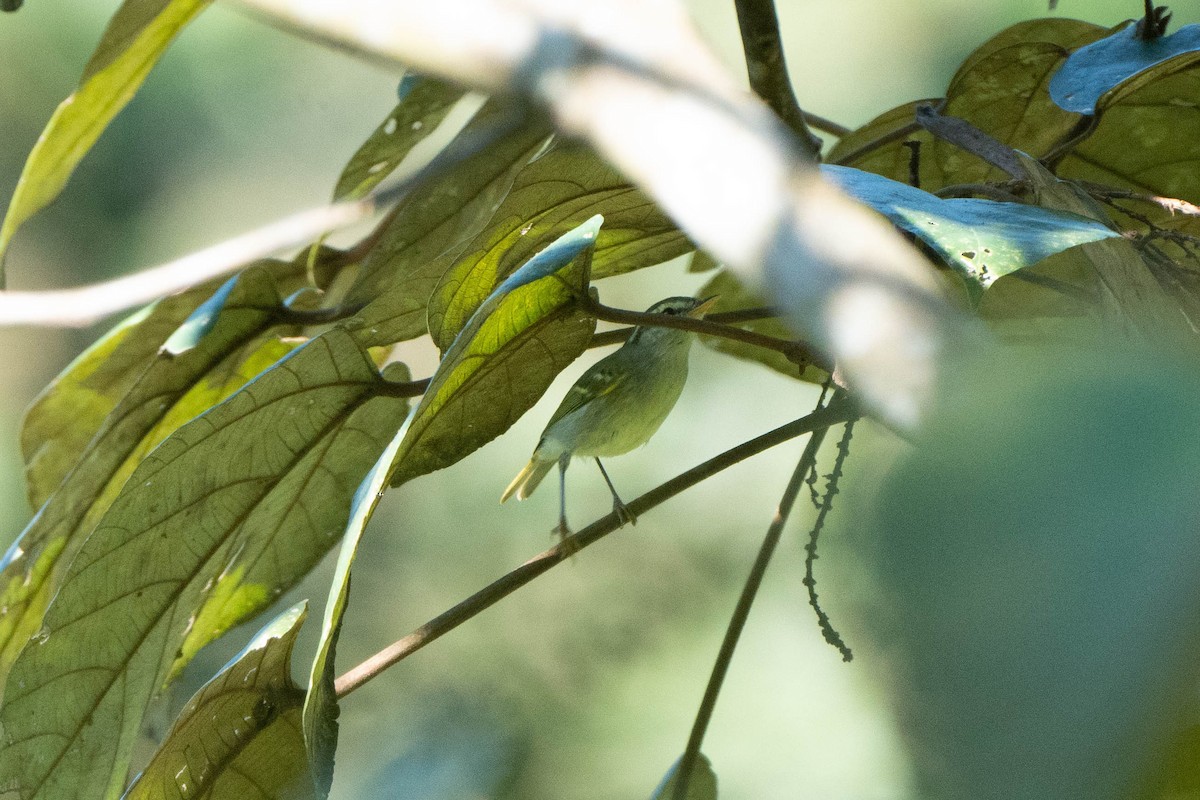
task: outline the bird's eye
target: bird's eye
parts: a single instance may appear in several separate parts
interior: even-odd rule
[[[666,314],[674,315],[678,313],[677,308],[669,307],[664,310]]]

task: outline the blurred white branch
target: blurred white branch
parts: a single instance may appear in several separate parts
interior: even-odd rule
[[[905,428],[915,423],[933,390],[939,362],[949,343],[969,336],[969,323],[947,307],[927,263],[885,222],[821,180],[782,124],[723,69],[696,33],[679,0],[453,0],[444,3],[362,0],[233,0],[282,26],[382,59],[492,92],[518,92],[546,106],[562,131],[585,138],[648,193],[701,245],[751,286],[766,291],[800,331],[837,359],[840,371],[871,409]]]
[[[210,279],[231,273],[250,262],[273,255],[288,248],[310,243],[324,233],[352,225],[371,217],[381,204],[376,196],[359,201],[345,202],[303,211],[200,251],[140,272],[105,282],[69,289],[42,291],[0,291],[0,327],[29,326],[85,327],[113,314],[186,289]]]

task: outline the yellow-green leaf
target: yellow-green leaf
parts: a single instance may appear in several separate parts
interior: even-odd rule
[[[58,196],[77,165],[116,114],[131,100],[158,59],[181,29],[209,4],[212,0],[126,0],[111,21],[94,55],[86,68],[78,89],[59,105],[29,156],[18,182],[0,230],[0,265],[13,235],[22,224]],[[4,276],[0,269],[0,286]]]
[[[651,201],[584,144],[562,142],[530,164],[521,174],[488,227],[475,237],[446,271],[429,303],[429,331],[444,353],[471,316],[498,284],[545,246],[598,213],[605,219],[592,256],[592,274],[597,279],[657,264],[694,250],[694,246]]]
[[[594,330],[595,319],[576,310],[575,299],[582,287],[601,220],[598,216],[564,235],[545,250],[558,258],[533,256],[529,283],[517,277],[499,288],[479,307],[444,356],[411,420],[397,457],[393,485],[451,465],[504,432],[541,397],[556,375],[586,348]]]
[[[134,781],[122,800],[308,800],[314,796],[300,725],[301,708],[306,694],[291,680],[290,665],[293,647],[306,615],[303,602],[278,616],[188,702],[148,765]]]

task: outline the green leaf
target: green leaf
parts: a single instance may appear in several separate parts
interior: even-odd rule
[[[177,357],[160,353],[116,405],[70,471],[0,562],[0,681],[27,640],[39,628],[44,611],[71,559],[115,498],[141,457],[177,426],[199,414],[250,377],[242,366],[262,345],[262,337],[274,320],[281,300],[270,275],[261,269],[250,269],[231,281],[236,288],[226,298],[220,321],[199,346]],[[58,407],[69,413],[69,401]]]
[[[1072,49],[1103,36],[1107,29],[1074,20],[1045,19],[1019,23],[998,34],[965,59],[948,86],[942,114],[964,119],[1011,147],[1041,157],[1074,128],[1080,117],[1062,110],[1050,99],[1047,89],[1052,73],[1065,61]],[[919,142],[919,186],[931,192],[949,185],[1008,179],[1007,175],[976,157],[921,130],[902,131],[914,122],[916,106],[927,103],[938,106],[939,99],[906,103],[883,114],[840,140],[830,153],[828,161],[873,172],[905,183],[909,182],[912,153],[904,142]]]
[[[392,479],[392,486],[451,465],[504,432],[542,396],[557,374],[585,350],[594,330],[595,319],[576,310],[576,293],[582,291],[601,218],[596,217],[562,236],[530,261],[530,269],[501,286],[481,305],[446,352],[410,422]]]
[[[117,113],[130,101],[156,62],[179,31],[207,6],[211,0],[126,0],[111,21],[85,70],[78,89],[59,105],[27,159],[0,230],[0,269],[11,238],[23,223],[48,204],[61,192],[76,166]],[[4,275],[0,270],[0,286]]]
[[[1050,95],[1059,106],[1068,111],[1090,115],[1102,109],[1101,99],[1118,87],[1126,94],[1166,74],[1183,70],[1200,61],[1200,25],[1185,26],[1172,35],[1147,40],[1138,36],[1138,26],[1131,22],[1110,36],[1076,50],[1056,72],[1049,85]]]
[[[111,412],[156,359],[163,360],[162,345],[203,303],[229,281],[225,278],[208,281],[179,294],[163,298],[117,325],[74,361],[40,393],[26,413],[21,432],[21,446],[26,465],[26,478],[30,503],[35,508],[40,507],[70,471]],[[271,290],[262,298],[278,307],[278,296],[289,294],[305,285],[305,263],[301,257],[290,261],[264,260],[242,269],[269,273],[280,287],[278,292]],[[318,263],[326,273],[332,251],[325,251]],[[322,275],[322,283],[331,279],[330,275]]]
[[[392,222],[366,258],[361,273],[345,299],[348,304],[366,304],[362,311],[345,324],[365,346],[383,345],[415,338],[426,332],[426,306],[430,295],[460,245],[485,226],[512,186],[517,175],[544,146],[551,132],[544,123],[534,120],[418,187],[401,203]],[[489,101],[463,131],[466,136],[492,125],[498,116],[507,113],[505,106]]]
[[[946,199],[884,177],[852,168],[827,165],[822,167],[823,173],[851,195],[888,217],[897,226],[921,238],[966,279],[968,290],[977,303],[984,289],[997,279],[1070,247],[1120,235],[1105,224],[1078,214],[1013,203],[974,199]]]
[[[351,158],[338,179],[333,196],[334,200],[362,198],[394,171],[411,151],[436,129],[465,94],[464,90],[434,79],[419,77],[402,81],[403,95],[398,104]]]
[[[305,693],[290,679],[291,654],[305,617],[304,602],[282,613],[259,632],[257,636],[187,703],[153,758],[124,795],[123,800],[279,800],[306,800],[313,796],[300,722]]]
[[[761,364],[788,377],[819,384],[828,379],[828,372],[809,364],[802,369],[781,353],[723,337],[713,336],[700,336],[700,341],[706,346],[716,351]],[[721,269],[695,294],[699,297],[717,296],[713,312],[723,312],[764,306],[763,300],[745,289],[742,283],[730,272]],[[738,324],[739,327],[772,337],[790,340],[795,338],[795,334],[778,318],[767,318]]]
[[[686,800],[717,800],[717,779],[710,762],[706,756],[699,754],[687,786]],[[674,791],[678,780],[677,773],[680,765],[678,760],[670,769],[649,800],[674,800]]]
[[[80,551],[45,616],[42,629],[11,668],[0,718],[6,738],[0,753],[0,770],[25,798],[112,798],[121,792],[133,739],[151,697],[176,669],[186,643],[215,634],[204,629],[193,635],[192,614],[214,595],[221,577],[231,575],[249,590],[239,594],[223,618],[245,620],[305,573],[335,542],[345,523],[354,489],[396,431],[407,405],[348,334],[336,327],[301,348],[226,401],[176,431],[141,463]]]
[[[620,274],[667,261],[696,248],[647,197],[628,184],[627,180],[582,143],[560,143],[525,169],[488,227],[461,251],[463,255],[449,266],[429,302],[428,323],[435,343],[444,353],[471,316],[501,281],[546,245],[598,213],[606,219],[591,261],[595,279]]]
[[[303,710],[304,739],[319,799],[327,797],[332,784],[335,754],[338,737],[338,722],[339,708],[334,684],[336,647],[349,597],[351,571],[362,535],[387,486],[398,452],[406,433],[406,428],[398,432],[359,486],[354,498],[327,602],[319,643],[310,671],[310,686]]]

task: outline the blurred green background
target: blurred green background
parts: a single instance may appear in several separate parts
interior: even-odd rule
[[[738,466],[620,531],[361,689],[344,703],[336,798],[645,798],[681,750],[736,594],[802,443],[796,442]],[[393,105],[397,76],[275,31],[218,4],[184,34],[82,166],[60,200],[25,227],[8,256],[9,281],[14,288],[61,287],[131,272],[326,200],[344,161]],[[803,538],[814,511],[802,504],[768,577],[724,690],[705,748],[718,773],[723,800],[799,798],[879,800],[908,797],[909,781],[893,724],[861,662],[885,657],[855,635],[873,598],[854,561],[856,507],[870,498],[873,480],[852,466],[885,463],[899,445],[864,425],[851,457],[852,469],[818,563],[821,595],[860,660],[848,666],[821,639],[803,593]],[[526,458],[553,406],[587,364],[580,363],[508,434],[459,465],[389,493],[362,547],[339,665],[350,666],[550,544],[556,493],[544,490],[524,505],[497,506],[498,495]],[[959,61],[1007,24],[1047,14],[1045,0],[820,3],[784,0],[780,5],[797,90],[803,107],[853,127],[902,101],[940,94]],[[692,380],[676,412],[648,447],[612,463],[611,474],[629,498],[730,446],[803,413],[814,400],[812,389],[696,347]],[[0,197],[11,193],[26,155],[56,104],[70,92],[116,1],[30,0],[21,13],[0,16]],[[11,541],[28,520],[17,441],[21,410],[99,331],[0,331],[0,540]],[[605,282],[603,299],[615,305],[647,306],[647,297],[694,292],[704,280],[674,266]],[[732,69],[741,70],[732,0],[692,0],[697,22]],[[249,631],[237,631],[198,660],[162,708],[156,727],[246,640]],[[577,526],[607,509],[607,492],[595,472],[582,462],[570,472],[570,513]],[[1110,25],[1142,11],[1135,0],[1063,0],[1057,13]],[[279,605],[309,596],[319,617],[329,563]],[[429,347],[410,349],[415,375],[427,375],[432,365]],[[1200,9],[1177,7],[1177,24],[1200,20]]]

